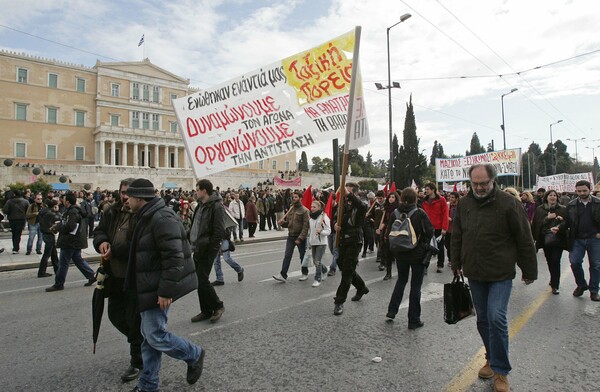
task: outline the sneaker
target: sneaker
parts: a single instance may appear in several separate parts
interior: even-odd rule
[[[279,275],[275,275],[271,276],[277,281],[286,283],[285,282],[287,281],[287,278],[282,276],[281,274],[277,274]]]
[[[577,297],[581,297],[583,294],[583,293],[589,288],[585,287],[578,286],[573,292],[573,296]]]
[[[205,351],[203,348],[199,357],[194,363],[188,365],[186,377],[186,381],[191,385],[197,382],[201,375],[203,370],[203,366]]]
[[[217,322],[220,319],[224,312],[224,307],[223,305],[220,309],[214,310],[212,315],[210,319],[210,322],[213,323]]]
[[[308,279],[308,275],[304,275],[304,274],[297,280],[302,281],[306,281]]]
[[[321,282],[315,280],[312,285],[312,287],[316,287],[320,286]]]
[[[552,288],[552,294],[557,295],[560,293],[558,288]]]
[[[388,311],[386,315],[386,318],[391,319],[387,321],[390,321],[392,320],[395,319],[396,314]]]
[[[491,368],[489,362],[489,360],[486,360],[486,362],[484,366],[480,369],[478,373],[478,377],[484,379],[489,379],[493,377],[495,373],[494,372]]]
[[[336,270],[332,269],[330,269],[327,274],[327,276],[335,276],[336,272]]]
[[[335,304],[334,309],[334,310],[333,314],[337,316],[342,314],[343,312],[343,304]]]
[[[20,252],[18,251],[13,250],[12,253],[13,254],[17,254]]]
[[[493,387],[494,392],[508,392],[510,389],[508,380],[507,375],[496,374],[494,378]]]

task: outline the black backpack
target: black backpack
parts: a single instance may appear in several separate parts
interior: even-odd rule
[[[395,220],[392,224],[390,232],[388,237],[390,250],[393,252],[407,252],[416,248],[418,244],[419,240],[411,221],[411,216],[418,210],[415,208],[406,214],[395,210],[394,213]]]

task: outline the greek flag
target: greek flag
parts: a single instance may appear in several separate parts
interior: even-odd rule
[[[138,44],[138,47],[142,45],[144,42],[144,35],[146,34],[143,34]]]

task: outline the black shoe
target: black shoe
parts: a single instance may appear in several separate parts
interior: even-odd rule
[[[583,294],[583,293],[589,288],[585,287],[578,286],[573,292],[573,296],[577,297],[581,297]]]
[[[38,274],[38,278],[41,278],[53,276],[52,275],[51,273],[44,272],[46,273]]]
[[[26,254],[27,255],[31,255],[31,251],[27,251]]]
[[[244,277],[244,270],[242,270],[242,271],[238,273],[238,282],[239,282],[243,281]]]
[[[89,279],[87,283],[84,284],[84,286],[88,287],[92,285],[96,282],[96,278],[95,277],[90,279]]]
[[[36,254],[41,255],[42,253],[42,251],[38,251],[40,250],[36,251]]]
[[[208,320],[212,317],[212,314],[203,313],[199,313],[199,314],[191,318],[191,322],[199,322],[203,321]]]
[[[210,283],[212,284],[210,285],[215,286],[221,286],[225,284],[223,281],[218,281],[216,280]]]
[[[420,328],[424,326],[424,322],[420,321],[417,323],[413,323],[415,324],[409,323],[408,325],[408,329],[412,330]]]
[[[186,379],[187,383],[191,385],[197,382],[201,375],[203,370],[203,364],[205,355],[205,351],[203,348],[197,361],[192,364],[188,364]]]
[[[131,366],[129,366],[127,370],[121,375],[121,378],[122,382],[129,382],[134,380],[138,378],[141,372],[142,371],[138,368]]]
[[[335,276],[336,272],[336,270],[332,269],[331,268],[327,274],[327,276]]]
[[[333,314],[337,316],[337,315],[341,315],[343,312],[343,304],[336,304],[335,303],[334,310]]]
[[[51,292],[64,290],[64,286],[57,286],[53,285],[45,289],[46,292]]]
[[[383,279],[384,281],[387,280],[391,279],[392,275],[391,276],[391,272],[390,272],[386,273],[386,274]]]
[[[597,293],[590,293],[590,298],[591,300],[596,302],[600,301],[600,295]]]
[[[148,392],[146,391],[141,389],[137,386],[133,388],[130,392]],[[158,392],[158,390],[156,391]]]
[[[552,294],[557,295],[559,294],[559,289],[557,288],[552,288]]]
[[[390,319],[392,319],[388,321],[392,321],[391,320],[395,319],[396,314],[391,312],[387,312],[386,317],[386,318]]]
[[[0,251],[0,253],[3,253],[5,249],[3,248],[1,248]]]
[[[358,301],[365,295],[369,293],[369,289],[365,287],[363,291],[357,291],[356,295],[354,295],[350,300],[355,302]]]
[[[386,267],[382,264],[380,264],[378,268],[380,270],[378,271],[382,271],[386,270]]]
[[[361,256],[362,258],[366,258],[366,252],[363,252]]]

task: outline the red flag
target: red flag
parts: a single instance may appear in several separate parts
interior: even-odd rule
[[[312,190],[312,185],[309,185],[308,187],[303,194],[302,201],[302,205],[306,207],[306,208],[310,210],[313,199]]]
[[[390,193],[396,192],[396,186],[395,182],[392,182],[392,185],[390,189]]]
[[[457,192],[457,183],[455,183],[453,187],[453,192]]]
[[[333,193],[332,191],[329,195],[326,205],[324,209],[324,213],[330,218],[330,221],[332,219],[333,205]]]
[[[385,197],[387,197],[388,191],[388,184],[390,184],[386,182],[385,186],[384,186],[383,190]]]

